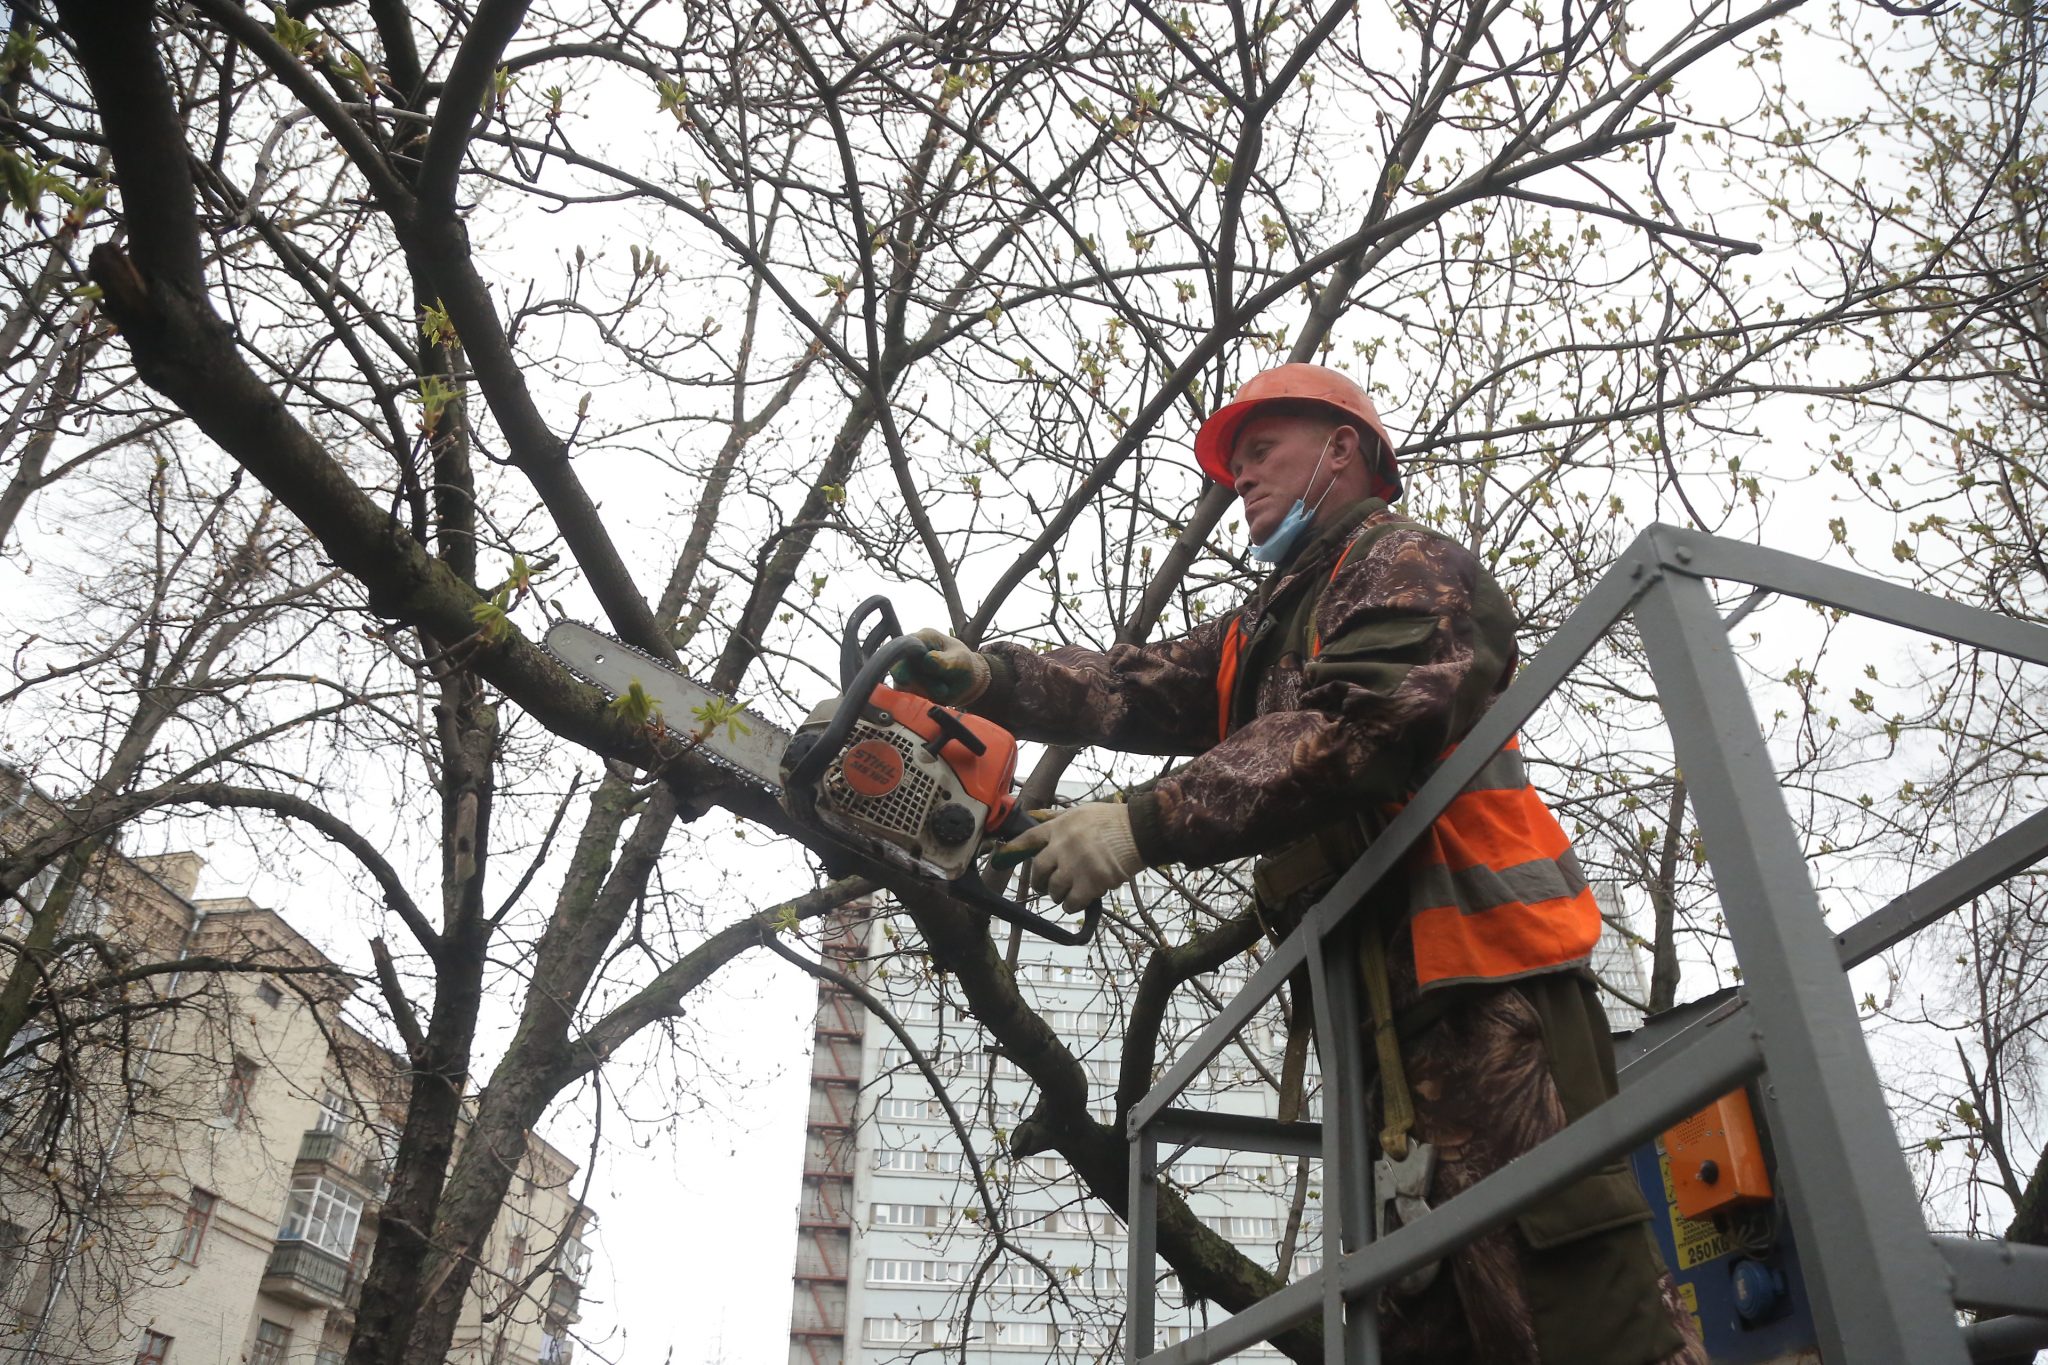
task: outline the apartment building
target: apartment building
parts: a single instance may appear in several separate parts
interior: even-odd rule
[[[873,1365],[961,1359],[989,1365],[1120,1360],[1125,1298],[1125,1229],[1054,1154],[1011,1159],[1007,1135],[1029,1112],[1034,1087],[961,1009],[949,984],[921,970],[908,922],[877,905],[843,913],[825,927],[825,957],[882,997],[939,1075],[970,1140],[964,1146],[948,1112],[902,1042],[846,992],[830,984],[820,986],[791,1326],[789,1365]],[[1166,1176],[1200,1219],[1266,1268],[1297,1274],[1319,1267],[1323,1255],[1320,1162],[1193,1148],[1176,1157]],[[1026,936],[1018,963],[1018,987],[1085,1069],[1099,1120],[1109,1123],[1134,968],[1108,943],[1070,949]],[[1275,1117],[1285,1046],[1284,1025],[1274,1008],[1190,1090],[1183,1104],[1219,1112]],[[1249,975],[1241,959],[1183,989],[1160,1035],[1162,1063],[1207,1020],[1211,1002],[1231,997]],[[1618,1029],[1639,1024],[1643,984],[1639,957],[1625,932],[1605,936],[1594,958]],[[1207,1305],[1187,1303],[1170,1273],[1159,1283],[1155,1317],[1158,1344],[1171,1344],[1207,1324]],[[1310,1053],[1303,1118],[1318,1118],[1316,1065]],[[1237,1358],[1254,1364],[1282,1357],[1262,1346]],[[1602,891],[1611,919],[1626,922],[1617,898]],[[981,1165],[979,1183],[965,1153],[971,1149]]]
[[[821,988],[790,1347],[790,1365],[871,1365],[922,1358],[997,1362],[1116,1360],[1125,1293],[1123,1227],[1056,1155],[1010,1158],[1007,1136],[1029,1112],[1034,1087],[962,1010],[946,984],[920,972],[907,924],[869,909],[829,925],[827,952],[887,1000],[920,1052],[932,1062],[971,1139],[965,1149],[948,1113],[902,1043],[841,990]],[[1311,1268],[1322,1254],[1319,1163],[1198,1149],[1181,1154],[1168,1176],[1202,1219],[1264,1265]],[[1083,1066],[1099,1119],[1110,1122],[1132,972],[1108,944],[1069,948],[1026,937],[1018,967],[1019,987]],[[1263,1020],[1246,1053],[1213,1066],[1190,1101],[1221,1111],[1272,1116],[1284,1037],[1277,1016]],[[1171,1275],[1160,1284],[1159,1339],[1172,1342],[1203,1322],[1204,1306],[1185,1304]],[[1190,1038],[1205,1014],[1183,999],[1162,1031],[1162,1049]],[[1197,990],[1228,995],[1242,979],[1241,967],[1204,979]],[[1242,1359],[1278,1360],[1278,1352],[1261,1348]],[[970,1147],[981,1167],[979,1183],[965,1153]]]
[[[346,1349],[407,1089],[404,1061],[347,1022],[352,983],[280,914],[242,899],[195,899],[202,860],[191,854],[131,859],[103,852],[66,926],[166,964],[127,1023],[103,1000],[98,1021],[32,1027],[0,1065],[0,1365],[212,1365],[216,1362],[339,1362]],[[457,1365],[566,1365],[589,1266],[590,1213],[574,1198],[576,1163],[535,1135],[492,1234],[449,1359]],[[48,814],[47,802],[17,787],[0,847]],[[0,935],[18,935],[29,916],[20,904],[0,913]],[[0,947],[0,974],[16,953]]]

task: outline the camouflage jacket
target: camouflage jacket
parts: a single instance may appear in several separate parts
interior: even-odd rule
[[[1369,499],[1340,510],[1264,581],[1237,614],[1244,642],[1226,728],[1219,714],[1218,678],[1231,614],[1210,619],[1175,641],[1099,651],[1070,646],[1041,654],[1020,643],[986,645],[993,680],[974,709],[1032,740],[1195,758],[1131,798],[1134,833],[1146,863],[1205,865],[1273,851],[1324,825],[1363,814],[1375,823],[1384,804],[1405,799],[1445,749],[1461,738],[1510,680],[1516,661],[1513,615],[1506,598],[1471,551]]]

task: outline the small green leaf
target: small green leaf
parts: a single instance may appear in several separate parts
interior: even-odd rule
[[[481,635],[492,643],[500,642],[509,637],[512,627],[503,605],[497,600],[478,602],[472,606],[470,613]]]
[[[744,709],[738,702],[722,698],[712,698],[693,709],[692,714],[699,726],[698,735],[707,738],[721,727],[725,729],[728,739],[751,733],[751,728],[743,718]]]
[[[652,700],[637,678],[630,681],[627,690],[609,703],[608,711],[635,726],[646,726],[657,713]]]
[[[421,334],[430,345],[454,345],[458,340],[456,330],[444,305],[438,299],[423,309],[420,327]]]

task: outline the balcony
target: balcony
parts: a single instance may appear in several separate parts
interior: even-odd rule
[[[379,1155],[348,1144],[341,1133],[313,1128],[303,1134],[294,1168],[316,1174],[337,1176],[364,1194],[372,1201],[381,1201],[388,1188],[387,1174]]]
[[[580,1290],[577,1284],[563,1276],[557,1275],[553,1282],[547,1306],[547,1315],[566,1324],[573,1324],[579,1321]]]
[[[573,1358],[574,1344],[564,1332],[557,1330],[549,1330],[544,1333],[539,1358],[541,1365],[569,1365]]]
[[[284,1239],[277,1242],[266,1265],[259,1287],[262,1293],[302,1308],[344,1308],[348,1306],[351,1278],[349,1261],[304,1240]]]

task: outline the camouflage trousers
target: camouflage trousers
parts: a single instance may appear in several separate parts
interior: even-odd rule
[[[1648,1233],[1648,1209],[1625,1163],[1584,1178],[1449,1258],[1427,1290],[1411,1298],[1382,1298],[1382,1335],[1389,1365],[1709,1365],[1694,1322],[1682,1305]],[[1416,1108],[1416,1135],[1437,1150],[1431,1205],[1441,1204],[1565,1127],[1568,1121],[1615,1093],[1611,1037],[1589,980],[1577,974],[1553,974],[1502,986],[1459,990],[1444,999],[1442,1013],[1403,1043],[1405,1070]],[[1403,932],[1391,944],[1389,971],[1397,1013],[1412,1018],[1416,998],[1412,955]]]

